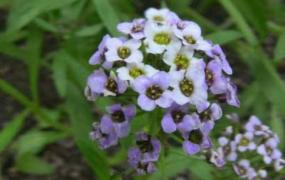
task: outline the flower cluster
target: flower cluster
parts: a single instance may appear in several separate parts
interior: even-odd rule
[[[221,104],[226,104],[238,107],[237,88],[230,78],[232,70],[221,47],[205,39],[202,35],[201,27],[194,22],[181,19],[174,13],[166,9],[158,9],[150,8],[145,13],[145,18],[137,19],[130,22],[122,22],[116,27],[123,35],[119,37],[113,37],[105,35],[96,51],[90,59],[89,63],[98,67],[88,78],[85,93],[88,100],[94,101],[101,96],[125,97],[130,100],[130,93],[135,94],[136,102],[130,102],[138,105],[140,110],[149,112],[161,107],[165,115],[160,119],[162,128],[165,133],[173,133],[177,130],[184,139],[183,148],[190,156],[210,147],[212,145],[209,135],[215,124],[215,121],[221,118],[222,114]],[[108,114],[103,116],[100,123],[94,124],[94,128],[91,134],[92,139],[97,140],[103,149],[118,144],[118,139],[129,134],[129,124],[135,113],[135,107],[131,105],[127,106],[116,104],[108,107]],[[137,140],[138,148],[131,149],[129,155],[130,164],[137,169],[139,174],[152,172],[155,168],[153,162],[157,160],[159,152],[158,141],[142,133]],[[150,151],[155,154],[155,158],[147,158]]]
[[[267,177],[267,170],[275,169],[275,171],[280,171],[285,165],[285,161],[282,157],[282,153],[278,148],[279,140],[278,136],[273,132],[271,131],[269,127],[265,125],[255,116],[251,116],[247,123],[238,131],[237,126],[235,129],[231,126],[227,127],[223,135],[218,139],[219,143],[219,148],[215,151],[213,151],[212,156],[211,162],[215,164],[216,166],[221,167],[228,161],[232,163],[234,171],[238,175],[242,178],[253,179],[263,179]],[[243,132],[235,134],[236,131]]]

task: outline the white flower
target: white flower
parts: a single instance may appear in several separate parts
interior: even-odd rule
[[[179,49],[172,48],[170,49],[166,52],[165,53],[163,57],[163,61],[170,66],[170,71],[179,70],[184,70],[188,69],[189,66],[191,66],[191,61],[193,58],[194,51],[191,48],[187,47],[183,47]],[[194,61],[198,59],[193,60]]]
[[[274,163],[274,167],[275,171],[279,171],[283,169],[285,165],[285,159],[277,159]]]
[[[243,134],[237,134],[235,137],[235,141],[238,145],[238,150],[242,152],[246,151],[247,150],[252,150],[256,149],[256,145],[253,141],[254,136],[253,133],[249,132],[247,132]]]
[[[169,24],[175,21],[176,20],[178,21],[179,18],[178,17],[175,13],[172,12],[167,9],[161,9],[149,8],[145,13],[146,18],[150,21],[159,24],[164,24],[169,23]]]
[[[181,105],[188,103],[188,102],[197,106],[207,101],[207,87],[205,83],[205,76],[204,71],[205,65],[203,61],[204,60],[197,60],[193,61],[190,68],[189,67],[187,72],[183,71],[185,70],[178,71],[174,71],[170,72],[171,81],[169,85],[173,88],[172,95],[173,100],[178,104]]]
[[[211,45],[208,41],[204,40],[201,34],[202,33],[201,30],[200,26],[194,22],[192,22],[190,21],[185,24],[186,27],[182,28],[184,29],[174,28],[174,32],[176,36],[182,40],[183,44],[197,50],[201,50],[206,51],[211,49]]]
[[[144,43],[146,46],[146,51],[147,53],[158,54],[162,53],[166,50],[168,50],[172,48],[174,49],[178,49],[181,47],[181,43],[177,37],[176,38],[172,31],[171,26],[167,25],[158,25],[149,22],[149,23],[146,24],[145,29],[145,34],[146,38],[144,42]]]
[[[143,59],[143,55],[139,48],[141,46],[141,42],[138,40],[131,39],[126,41],[123,40],[118,38],[111,38],[107,40],[106,45],[106,46],[108,50],[105,55],[106,55],[106,61],[112,62],[119,61],[124,61],[128,63],[138,63],[142,61]]]
[[[159,71],[157,70],[151,66],[150,65],[146,65],[142,63],[131,63],[126,66],[127,67],[122,67],[118,69],[117,68],[118,77],[122,80],[128,80],[132,81],[138,77],[142,75],[149,77],[150,77],[155,74],[155,73]]]

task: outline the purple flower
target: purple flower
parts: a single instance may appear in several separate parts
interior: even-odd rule
[[[128,161],[131,167],[135,168],[136,171],[138,175],[142,175],[152,173],[156,170],[156,168],[153,162],[143,162],[142,163],[140,154],[139,149],[135,148],[131,148],[128,152]]]
[[[117,144],[118,142],[118,138],[114,130],[115,129],[107,129],[109,130],[102,129],[99,127],[101,126],[96,123],[93,124],[93,129],[90,133],[90,138],[95,141],[97,141],[99,145],[102,149],[106,149]]]
[[[278,142],[279,141],[275,141],[277,140],[273,138],[269,138],[265,143],[258,146],[257,151],[257,152],[263,156],[263,159],[266,164],[269,164],[274,160],[280,159],[282,154],[281,153],[277,148]]]
[[[227,88],[227,82],[224,76],[223,75],[222,71],[221,66],[216,60],[213,60],[208,63],[208,64],[205,71],[205,75],[207,83],[210,88],[210,91],[214,94],[221,94],[225,92]]]
[[[107,114],[102,117],[100,126],[102,130],[108,131],[112,129],[116,132],[116,134],[119,138],[124,137],[128,135],[130,129],[130,125],[129,124],[135,115],[136,111],[136,109],[134,105],[123,106],[120,104],[115,104],[113,105],[108,107],[107,110],[109,114]]]
[[[151,77],[149,77],[141,76],[134,80],[133,84],[134,90],[140,94],[138,98],[138,105],[144,110],[148,111],[152,111],[156,106],[157,105],[163,108],[167,108],[171,105],[172,101],[170,97],[169,89],[168,91],[167,89],[169,85],[169,76],[166,72],[160,71],[155,74]]]
[[[269,127],[263,124],[262,123],[256,116],[251,116],[248,122],[246,123],[245,128],[248,131],[253,133],[258,136],[264,135],[268,135],[269,129]]]
[[[201,150],[210,148],[212,145],[212,144],[208,135],[210,131],[210,129],[204,129],[201,124],[200,120],[197,114],[192,116],[196,118],[192,118],[192,128],[189,132],[183,133],[184,140],[183,145],[183,147],[184,151],[190,155],[196,154],[197,153]]]
[[[145,37],[144,33],[145,19],[139,18],[141,19],[135,19],[131,22],[125,22],[118,24],[117,29],[121,32],[125,34],[129,35],[133,38],[138,40],[143,38]]]
[[[163,117],[161,123],[163,131],[167,133],[171,133],[177,130],[177,129],[182,132],[189,131],[191,130],[191,120],[192,116],[187,114],[188,112],[188,105],[180,106],[174,103],[172,105]]]
[[[90,89],[90,93],[96,95],[104,94],[106,96],[110,95],[111,96],[116,96],[117,94],[121,94],[125,92],[127,88],[127,83],[117,78],[111,71],[110,76],[109,78],[102,69],[100,69],[95,71],[90,75],[89,76],[87,81],[87,85]]]
[[[226,80],[227,82],[227,86],[226,90],[223,94],[219,94],[218,96],[220,100],[224,102],[224,101],[228,103],[227,104],[237,107],[241,106],[240,105],[240,102],[237,96],[237,89],[236,85],[232,82],[231,81],[228,77]]]
[[[235,143],[237,144],[238,148],[239,151],[243,152],[247,150],[252,150],[256,149],[256,145],[253,140],[254,136],[253,133],[249,132],[247,132],[243,134],[237,134],[235,137]]]
[[[91,91],[90,87],[86,86],[84,90],[84,94],[88,101],[95,101],[99,95],[100,94],[95,93]]]
[[[209,103],[204,103],[203,106],[204,107],[200,106],[198,110],[199,116],[203,126],[205,126],[205,128],[208,128],[213,129],[214,125],[215,125],[215,121],[221,118],[222,116],[222,110],[220,106],[218,104],[214,103],[210,105]]]
[[[107,69],[110,69],[112,67],[112,63],[105,61],[105,53],[107,50],[106,45],[106,41],[111,38],[110,37],[109,35],[105,35],[102,40],[98,47],[97,51],[91,56],[89,60],[89,64],[94,65],[103,63],[103,67]]]
[[[225,137],[220,137],[218,140],[218,141],[220,145],[220,148],[219,146],[218,151],[223,153],[224,157],[229,161],[236,161],[237,157],[237,155],[236,148],[237,150],[237,145],[234,141],[230,141]]]
[[[209,161],[215,165],[216,167],[220,168],[224,166],[226,162],[225,161],[223,154],[221,151],[210,150],[210,157]]]
[[[225,73],[229,74],[230,76],[232,73],[232,69],[229,64],[223,51],[221,47],[219,46],[221,45],[213,45],[211,49],[208,51],[206,51],[206,54],[210,57],[214,59],[218,62],[220,63],[221,67]]]
[[[255,171],[250,165],[249,161],[244,159],[242,160],[241,160],[236,164],[233,165],[234,170],[238,176],[239,175],[242,178],[247,178],[251,177],[255,175]]]

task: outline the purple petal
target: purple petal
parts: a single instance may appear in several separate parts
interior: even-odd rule
[[[170,80],[169,74],[165,72],[161,71],[158,72],[151,77],[154,83],[160,86],[161,88],[166,89],[168,88]]]
[[[141,94],[138,98],[138,104],[143,110],[148,111],[152,111],[156,106],[155,101],[152,100],[147,97],[145,96],[147,95]]]
[[[124,137],[128,135],[130,130],[129,123],[128,121],[125,121],[121,123],[113,123],[113,126],[116,133],[119,138],[120,138]]]
[[[161,122],[162,127],[163,131],[167,133],[171,133],[176,131],[176,124],[174,122],[172,117],[170,113],[167,113],[163,118]]]
[[[167,108],[170,107],[173,101],[170,97],[170,95],[166,92],[164,93],[163,93],[161,97],[159,99],[155,100],[156,104],[157,104],[161,107],[163,108]]]
[[[190,155],[192,155],[198,153],[200,150],[200,146],[196,144],[194,144],[189,141],[184,141],[183,143],[183,147],[184,151]]]
[[[113,131],[113,123],[111,117],[109,115],[105,115],[101,118],[100,127],[101,131],[104,133],[109,133]]]
[[[139,93],[142,94],[144,94],[146,89],[150,86],[151,86],[151,82],[152,83],[150,79],[144,76],[139,76],[141,77],[136,78],[133,83],[134,90]]]
[[[123,108],[123,110],[125,115],[128,120],[130,120],[135,116],[136,112],[136,107],[133,105],[129,105]]]
[[[101,70],[98,70],[96,71],[89,76],[87,82],[88,87],[90,87],[91,91],[97,93],[102,93],[105,88],[106,80],[107,82],[107,77],[105,73]]]

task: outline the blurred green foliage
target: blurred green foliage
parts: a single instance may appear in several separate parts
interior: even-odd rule
[[[282,142],[284,142],[285,92],[285,85],[281,75],[284,76],[285,52],[285,3],[281,0],[205,0],[201,1],[189,0],[168,0],[161,2],[157,1],[121,0],[0,0],[0,11],[8,13],[5,27],[1,27],[0,38],[0,53],[11,58],[11,61],[19,61],[24,64],[27,69],[29,84],[29,92],[23,93],[6,80],[0,77],[0,91],[14,98],[24,109],[8,122],[0,133],[0,144],[1,164],[5,159],[4,154],[8,151],[15,154],[15,166],[17,170],[27,173],[47,175],[54,172],[54,167],[41,159],[39,154],[47,145],[68,137],[72,137],[76,143],[83,157],[90,166],[98,179],[118,179],[122,176],[131,175],[130,171],[118,172],[111,169],[126,162],[126,153],[132,142],[131,137],[121,140],[121,150],[111,156],[100,150],[95,143],[91,142],[88,137],[92,122],[98,120],[98,115],[92,115],[92,109],[102,112],[111,100],[102,98],[94,105],[86,101],[83,95],[86,78],[93,68],[88,63],[88,59],[105,33],[118,36],[115,25],[119,22],[141,16],[143,11],[150,6],[166,6],[186,19],[192,19],[201,25],[207,38],[226,47],[229,58],[235,72],[234,77],[240,88],[241,109],[226,109],[226,113],[236,112],[244,119],[251,114],[255,114],[261,118],[277,132]],[[159,163],[159,171],[147,178],[154,179],[165,179],[187,169],[195,179],[218,179],[232,177],[229,170],[217,173],[213,167],[203,161],[192,158],[184,155],[181,149],[174,149],[168,152],[164,151]],[[48,108],[42,103],[39,88],[44,83],[40,81],[40,73],[44,68],[52,72],[53,82],[61,101],[54,104],[52,108]],[[159,133],[159,121],[148,122],[152,115],[144,114],[137,116],[132,125],[133,131],[143,127],[151,129],[154,134]],[[37,120],[37,124],[23,133],[19,133],[22,128],[27,116],[32,116]],[[223,119],[220,128],[226,126],[228,122]],[[137,179],[144,179],[147,177],[137,177]],[[267,43],[270,41],[276,42],[273,44]],[[153,115],[160,116],[159,112]],[[284,146],[281,142],[283,150]]]

